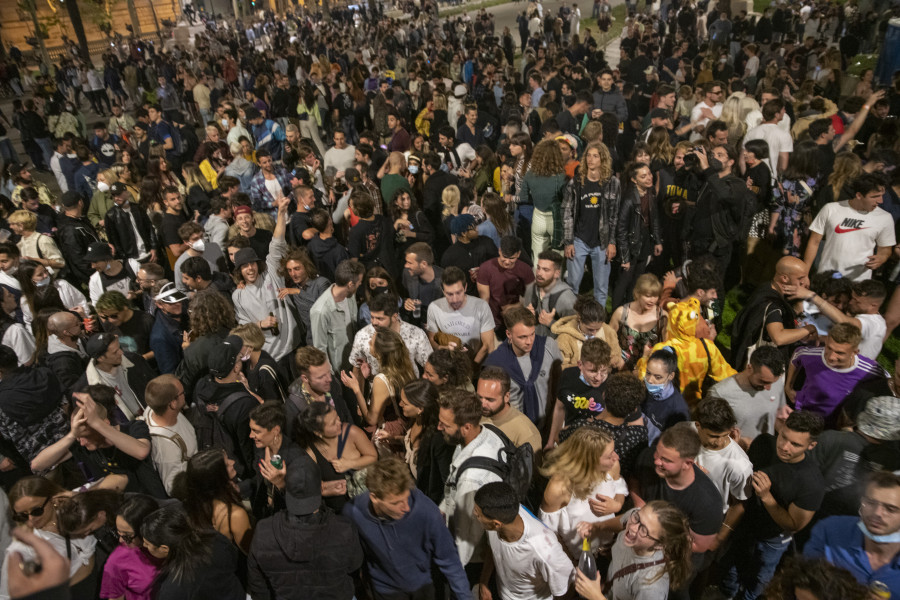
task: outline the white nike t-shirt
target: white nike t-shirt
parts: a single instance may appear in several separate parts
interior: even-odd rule
[[[878,207],[866,214],[851,207],[848,201],[827,203],[820,211],[810,226],[810,230],[823,235],[822,250],[818,271],[835,270],[853,281],[859,281],[872,278],[872,271],[865,266],[867,259],[876,252],[878,247],[891,246],[896,244],[893,220],[889,213]]]

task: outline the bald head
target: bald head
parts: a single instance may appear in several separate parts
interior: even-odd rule
[[[801,286],[806,283],[809,269],[805,262],[798,258],[790,256],[785,256],[776,263],[775,276],[773,281],[773,285],[779,288],[783,286]]]
[[[62,311],[64,312],[58,312],[50,316],[48,320],[48,330],[53,334],[58,335],[64,331],[73,328],[78,325],[79,319],[72,313]]]

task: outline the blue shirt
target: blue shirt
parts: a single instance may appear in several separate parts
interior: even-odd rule
[[[804,556],[812,558],[822,557],[834,565],[848,570],[862,584],[867,586],[878,580],[889,587],[892,597],[900,597],[900,555],[894,557],[892,561],[876,571],[872,570],[868,557],[864,549],[864,536],[857,526],[858,516],[831,516],[816,524],[812,531],[811,538],[804,548]]]

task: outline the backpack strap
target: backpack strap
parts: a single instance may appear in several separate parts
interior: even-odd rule
[[[260,367],[260,371],[264,371],[272,377],[275,382],[282,400],[282,402],[287,395],[282,386],[279,378],[277,374],[273,368],[269,365],[264,365]],[[292,302],[287,304],[293,304]]]
[[[508,455],[514,446],[506,434],[493,424],[483,424],[482,427],[489,430],[499,437],[504,446],[499,452],[496,459],[487,457],[479,456],[470,457],[463,462],[456,471],[454,480],[452,484],[455,487],[461,474],[467,469],[472,468],[487,470],[503,478],[507,472],[507,464],[501,459],[504,452]]]
[[[189,457],[187,455],[188,453],[186,444],[180,434],[175,433],[171,436],[150,432],[151,438],[158,438],[167,440],[177,445],[181,452],[182,462],[187,461]]]
[[[222,418],[222,416],[227,410],[229,408],[239,400],[247,397],[247,394],[243,392],[235,392],[225,397],[218,405],[216,413],[217,418]]]

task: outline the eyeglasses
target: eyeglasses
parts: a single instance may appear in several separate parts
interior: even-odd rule
[[[641,521],[639,515],[639,510],[634,510],[629,518],[629,522],[638,525],[638,536],[649,539],[657,543],[662,543],[659,539],[651,537],[647,528]]]
[[[893,505],[884,503],[865,496],[860,499],[860,506],[864,509],[873,511],[881,507],[887,514],[894,515],[900,513],[900,507]]]
[[[117,530],[116,535],[123,540],[126,544],[131,542],[138,536],[134,533],[123,533]]]
[[[41,506],[33,508],[29,511],[21,512],[14,512],[12,517],[15,522],[22,523],[27,522],[30,517],[40,517],[44,514],[46,505],[50,501],[51,497],[47,497]]]

